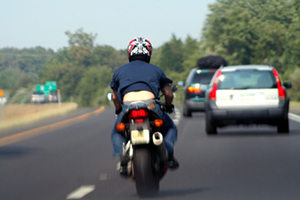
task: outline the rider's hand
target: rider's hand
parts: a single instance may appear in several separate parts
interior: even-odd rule
[[[173,113],[174,111],[174,105],[172,104],[169,106],[165,105],[165,111],[168,113]]]
[[[118,108],[120,109],[115,109],[115,114],[117,115],[122,111],[122,107]]]

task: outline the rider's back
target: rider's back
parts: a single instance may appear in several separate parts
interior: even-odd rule
[[[111,87],[113,88],[117,88],[118,95],[120,102],[126,101],[143,100],[153,99],[159,97],[159,91],[167,85],[172,81],[166,77],[163,71],[158,67],[154,65],[147,63],[143,61],[136,60],[124,65],[118,69],[116,71],[112,79],[118,81],[113,81]],[[113,85],[117,83],[120,85]]]

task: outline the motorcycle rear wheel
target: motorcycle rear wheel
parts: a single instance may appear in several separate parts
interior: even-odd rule
[[[136,186],[137,194],[141,197],[146,197],[156,195],[159,189],[159,180],[156,175],[153,168],[152,161],[152,155],[149,149],[143,148],[138,148],[134,150],[133,163],[134,171],[134,175]]]

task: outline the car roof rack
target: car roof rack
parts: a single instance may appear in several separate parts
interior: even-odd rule
[[[209,56],[201,57],[197,62],[197,68],[200,69],[218,69],[222,66],[227,66],[227,61],[222,56],[216,55],[207,55]]]

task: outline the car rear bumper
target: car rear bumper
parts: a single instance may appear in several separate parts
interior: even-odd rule
[[[220,110],[216,110],[208,111],[207,114],[216,120],[261,120],[270,119],[268,120],[282,119],[285,113],[284,109],[279,109],[273,108],[275,109],[258,109],[252,110],[254,109],[234,110],[223,110],[225,109]]]
[[[218,109],[213,101],[206,105],[206,114],[208,119],[217,122],[218,125],[239,124],[268,124],[275,125],[287,116],[288,110],[289,101],[285,102],[280,102],[279,107],[267,107],[245,108],[238,108]]]
[[[184,101],[184,105],[186,108],[187,109],[191,111],[204,111],[205,109],[204,99],[203,102],[196,102],[190,99],[189,99]]]

